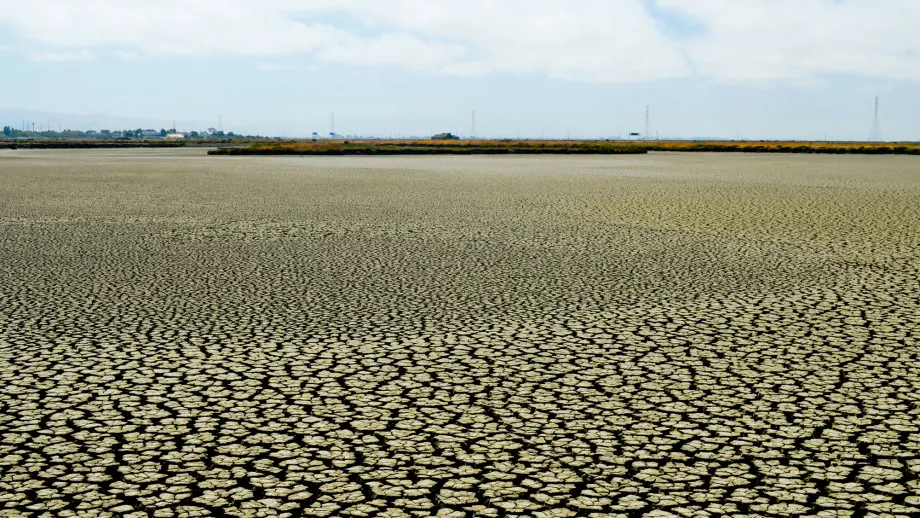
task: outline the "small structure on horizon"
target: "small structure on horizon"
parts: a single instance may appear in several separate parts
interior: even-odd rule
[[[459,140],[461,137],[451,134],[453,133],[448,132],[446,133],[440,133],[435,135],[431,137],[431,140]]]

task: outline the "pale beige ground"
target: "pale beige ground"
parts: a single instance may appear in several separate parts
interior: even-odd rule
[[[918,516],[920,506],[920,159],[909,157],[658,155],[621,157],[249,158],[206,157],[201,151],[0,152],[0,516],[717,516]]]

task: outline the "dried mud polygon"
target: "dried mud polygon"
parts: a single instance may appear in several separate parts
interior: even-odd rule
[[[360,516],[592,516],[920,516],[920,159],[905,157],[654,155],[636,157],[208,158],[195,151],[13,152],[0,156],[0,516]]]

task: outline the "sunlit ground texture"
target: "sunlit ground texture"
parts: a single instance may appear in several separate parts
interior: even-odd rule
[[[512,157],[256,158],[206,157],[203,151],[18,151],[0,152],[0,516],[597,516],[919,516],[920,500],[920,158],[908,157],[658,154],[611,157]]]

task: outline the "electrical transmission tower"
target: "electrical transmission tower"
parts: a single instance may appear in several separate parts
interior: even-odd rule
[[[879,115],[879,101],[878,97],[875,97],[874,110],[874,119],[872,127],[870,134],[869,141],[873,142],[877,142],[881,141],[881,135]]]
[[[650,106],[646,105],[645,122],[645,131],[644,136],[647,141],[650,137],[650,112],[649,107]]]
[[[472,110],[471,127],[470,138],[471,140],[475,139],[476,125],[476,110],[474,109]]]

